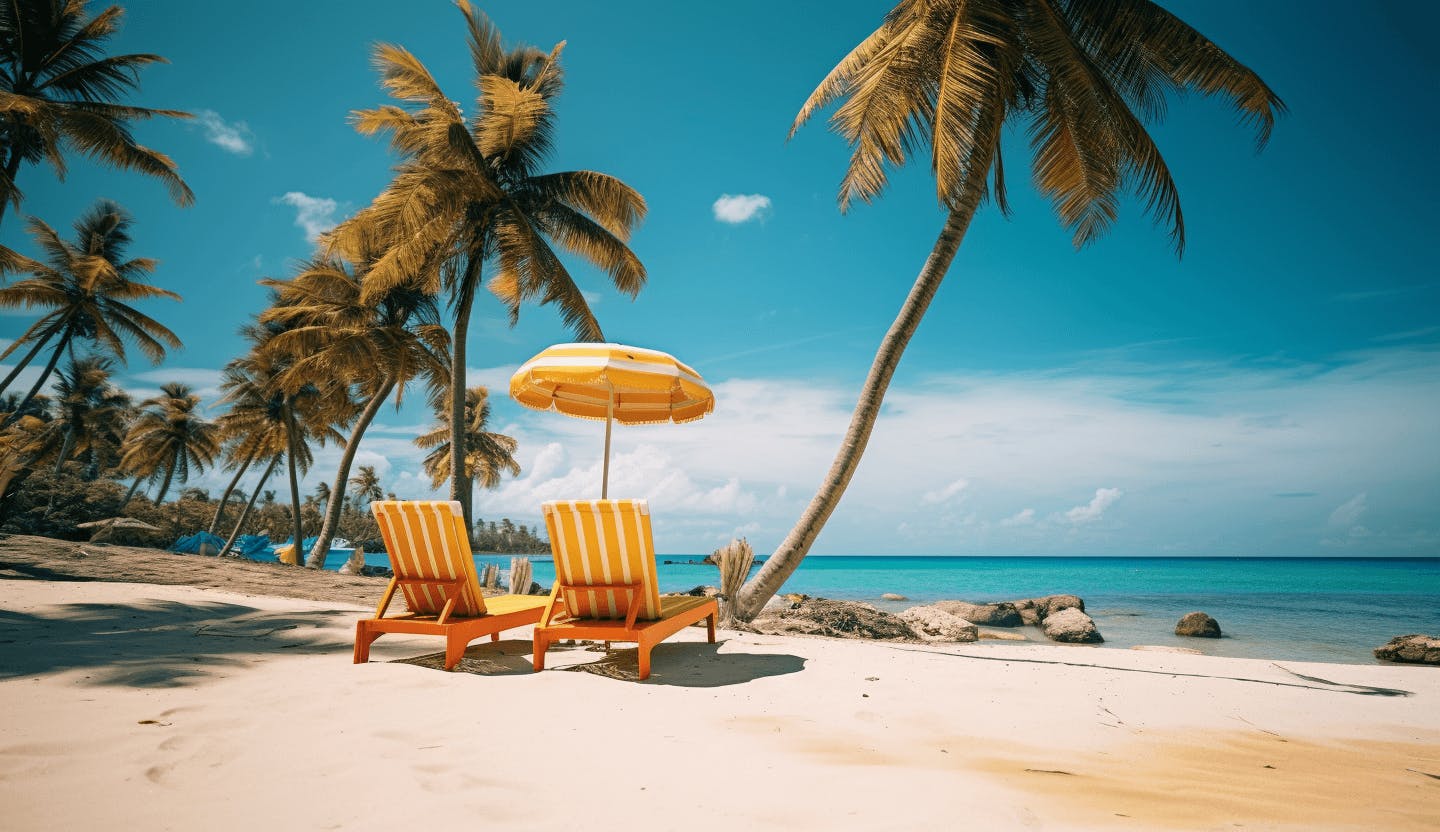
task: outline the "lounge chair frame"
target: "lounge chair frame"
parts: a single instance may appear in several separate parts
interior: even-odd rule
[[[651,651],[657,644],[690,625],[706,620],[708,643],[715,643],[718,603],[714,598],[662,597],[661,618],[654,620],[636,620],[643,601],[642,584],[576,585],[563,584],[557,580],[541,618],[534,630],[533,660],[535,671],[543,671],[546,652],[551,644],[564,639],[589,639],[610,642],[633,642],[637,644],[639,680],[646,680],[651,674]],[[567,590],[625,592],[627,606],[625,619],[571,618],[565,613],[562,593]],[[667,601],[681,608],[668,615],[664,609]]]

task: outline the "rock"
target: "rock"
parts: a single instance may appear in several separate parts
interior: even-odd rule
[[[1221,630],[1217,621],[1204,612],[1195,611],[1182,616],[1175,628],[1175,634],[1179,636],[1211,638],[1221,638]]]
[[[530,595],[547,595],[549,591],[538,582],[532,581],[528,593]]]
[[[811,596],[801,593],[787,593],[780,596],[784,601],[790,604],[791,608],[798,608],[801,603],[810,600]]]
[[[973,604],[962,601],[940,601],[935,605],[952,614],[978,625],[1009,627],[1019,627],[1025,622],[1014,604],[1007,602],[988,604]]]
[[[867,603],[804,597],[804,600],[790,602],[790,606],[773,609],[768,607],[751,622],[757,632],[776,635],[795,634],[821,635],[834,637],[910,641],[917,640],[908,624],[895,614],[882,611]]]
[[[1419,634],[1411,634],[1394,637],[1385,645],[1374,649],[1373,653],[1377,659],[1396,662],[1440,665],[1440,638]]]
[[[980,640],[1028,641],[1027,637],[1020,633],[990,630],[985,630],[981,629],[978,634]]]
[[[702,597],[716,597],[719,593],[718,587],[707,585],[699,585],[682,594],[689,596]]]
[[[1137,645],[1131,647],[1132,650],[1169,653],[1184,654],[1203,655],[1202,651],[1192,648],[1172,646],[1152,645]]]
[[[910,607],[899,614],[899,618],[907,624],[914,635],[925,641],[934,642],[975,642],[978,638],[978,628],[972,623],[932,605]]]
[[[1024,599],[1011,602],[1011,606],[1015,607],[1024,623],[1033,625],[1042,623],[1048,615],[1067,609],[1077,609],[1083,612],[1085,608],[1083,599],[1074,595],[1062,594],[1029,599]]]
[[[905,601],[909,600],[906,596],[896,593],[887,593],[889,592],[881,594],[881,600],[888,601]]]
[[[1044,634],[1052,640],[1064,643],[1098,643],[1103,641],[1091,617],[1076,608],[1069,607],[1048,614],[1044,617],[1042,625]]]
[[[339,569],[339,574],[356,575],[360,575],[364,574],[365,565],[363,548],[359,545],[355,545],[350,558]]]

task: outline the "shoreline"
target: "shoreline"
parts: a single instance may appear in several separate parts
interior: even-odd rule
[[[634,682],[634,650],[575,647],[553,651],[552,671],[531,673],[526,629],[471,647],[456,673],[440,671],[434,640],[388,636],[376,642],[370,665],[350,664],[353,625],[369,605],[266,596],[182,585],[0,579],[0,707],[20,717],[0,728],[0,794],[18,831],[107,822],[122,828],[376,827],[398,823],[455,823],[480,816],[513,829],[573,829],[573,807],[614,824],[654,815],[679,828],[923,828],[959,816],[997,828],[1092,829],[1193,829],[1219,826],[1432,829],[1440,782],[1440,675],[1433,668],[1274,662],[1123,650],[1079,651],[1060,645],[920,645],[722,631],[720,645],[706,645],[697,629],[657,648],[652,680]]]

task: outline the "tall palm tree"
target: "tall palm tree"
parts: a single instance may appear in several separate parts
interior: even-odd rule
[[[1118,216],[1121,194],[1134,191],[1169,233],[1178,254],[1184,247],[1184,224],[1176,185],[1145,125],[1163,115],[1168,94],[1190,91],[1227,98],[1264,145],[1283,103],[1258,76],[1191,27],[1148,0],[903,0],[888,14],[879,28],[849,53],[816,88],[797,115],[791,134],[822,108],[841,99],[830,124],[853,148],[839,191],[840,208],[879,197],[887,182],[888,170],[927,150],[939,202],[948,214],[939,237],[876,354],[842,444],[820,488],[791,532],[741,593],[735,612],[742,618],[752,618],[796,568],[829,518],[855,471],[900,358],[949,267],[971,221],[987,194],[1008,214],[1001,140],[1006,124],[1026,125],[1036,187],[1049,199],[1078,249],[1100,237]]]
[[[56,417],[50,428],[59,432],[61,444],[55,462],[54,470],[57,475],[65,462],[78,455],[90,455],[92,468],[98,469],[104,446],[117,447],[131,414],[131,397],[111,383],[111,360],[96,356],[84,356],[73,360],[60,373],[55,389]]]
[[[131,302],[160,298],[180,299],[179,295],[144,282],[158,262],[150,258],[125,259],[133,220],[116,202],[101,200],[74,222],[74,241],[64,241],[55,230],[39,218],[31,218],[27,229],[45,255],[45,262],[27,261],[32,276],[0,289],[0,308],[45,310],[39,319],[0,354],[1,361],[25,345],[31,348],[0,384],[1,393],[53,338],[49,362],[20,405],[40,393],[63,353],[78,340],[85,340],[124,363],[126,359],[125,341],[131,340],[157,365],[164,357],[167,349],[182,346],[175,333],[131,306]]]
[[[363,293],[364,274],[382,250],[372,241],[353,253],[351,263],[337,258],[318,258],[308,263],[292,281],[261,281],[275,290],[278,300],[261,318],[287,327],[275,340],[276,346],[300,356],[289,366],[284,381],[295,386],[314,378],[325,378],[349,387],[354,399],[364,403],[344,445],[334,484],[329,490],[321,529],[306,564],[321,569],[345,506],[345,487],[364,433],[392,393],[398,409],[407,385],[420,376],[432,391],[443,388],[448,366],[446,353],[449,343],[433,296],[410,284],[395,285],[386,291]]]
[[[240,480],[260,455],[259,443],[247,437],[239,435],[237,431],[240,426],[232,418],[228,411],[217,420],[220,439],[223,445],[223,468],[234,469],[234,474],[219,498],[215,512],[207,529],[209,534],[215,534],[231,497],[235,494]]]
[[[74,150],[120,169],[134,170],[161,180],[177,203],[189,206],[194,197],[169,157],[136,143],[129,129],[132,122],[156,117],[189,118],[189,114],[174,110],[152,109],[117,103],[119,98],[138,87],[140,68],[165,60],[155,54],[104,55],[106,41],[118,31],[124,10],[114,5],[88,18],[85,0],[14,0],[0,5],[0,220],[9,204],[20,204],[22,194],[15,183],[20,165],[47,159],[62,180],[67,170],[66,155]]]
[[[358,467],[358,473],[348,481],[356,488],[353,497],[357,509],[375,500],[383,499],[384,493],[374,466],[363,465]]]
[[[453,311],[450,422],[460,440],[453,444],[451,496],[462,503],[467,528],[471,521],[470,490],[464,479],[464,391],[469,318],[487,263],[493,272],[489,288],[508,306],[513,323],[524,300],[555,304],[578,340],[603,340],[603,333],[583,294],[554,248],[582,257],[605,272],[618,289],[634,298],[646,282],[646,270],[627,245],[631,231],[645,215],[644,198],[617,178],[591,171],[541,172],[552,145],[555,117],[552,102],[563,86],[558,44],[549,54],[530,47],[504,48],[498,28],[464,0],[457,1],[466,23],[478,97],[469,120],[415,56],[399,46],[379,45],[374,59],[386,90],[400,103],[354,113],[356,128],[365,135],[386,134],[401,163],[393,180],[372,204],[333,232],[332,241],[343,248],[350,236],[378,228],[393,244],[367,275],[365,293],[381,293],[425,274],[423,288],[435,294],[444,288]]]
[[[163,472],[161,484],[155,500],[156,505],[162,504],[172,482],[176,479],[182,484],[187,482],[192,472],[201,473],[214,462],[220,451],[219,427],[199,414],[201,400],[186,384],[171,382],[162,385],[160,395],[147,399],[141,403],[142,410],[126,436],[122,466],[132,472]]]
[[[521,470],[514,456],[519,443],[512,437],[487,430],[490,414],[487,387],[478,386],[467,389],[465,413],[466,480],[477,487],[491,489],[498,487],[504,472],[517,477]],[[432,487],[438,488],[451,478],[452,463],[450,423],[446,417],[444,398],[433,401],[436,411],[437,425],[414,439],[415,445],[430,451],[423,460],[424,471],[431,476]]]

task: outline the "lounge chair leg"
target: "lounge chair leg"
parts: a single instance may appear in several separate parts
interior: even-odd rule
[[[500,632],[496,632],[491,634],[491,639],[490,639],[492,643],[500,641]]]
[[[708,643],[716,643],[716,615],[713,613],[707,617],[707,623]]]
[[[444,669],[449,672],[456,666],[463,657],[469,643],[456,638],[449,638],[447,641]]]
[[[370,645],[383,633],[370,631],[366,626],[367,621],[359,621],[357,625],[353,662],[359,664],[368,662],[369,658]]]
[[[643,681],[649,678],[651,670],[651,651],[652,645],[644,641],[640,641],[637,646],[638,664],[638,679]]]
[[[536,634],[533,643],[533,658],[532,662],[535,672],[544,670],[544,663],[545,653],[549,645],[548,640],[543,638],[538,634]]]

